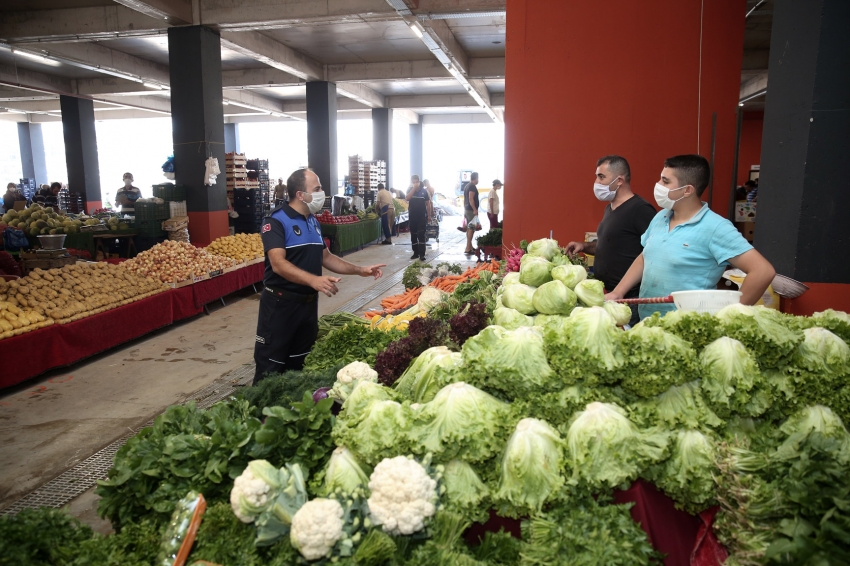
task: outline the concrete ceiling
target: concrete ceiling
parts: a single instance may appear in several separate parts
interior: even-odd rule
[[[167,30],[171,25],[205,25],[222,33],[222,72],[227,119],[234,121],[247,114],[252,119],[303,119],[307,80],[329,80],[337,84],[340,113],[367,113],[371,107],[395,108],[408,120],[415,120],[417,114],[463,116],[500,121],[504,112],[505,76],[506,0],[5,0],[0,3],[0,107],[44,117],[43,110],[30,110],[33,97],[67,94],[92,98],[105,105],[98,115],[122,116],[161,116],[169,111],[169,68]],[[743,100],[766,89],[773,0],[747,0],[747,17],[741,96]],[[763,104],[764,95],[745,102],[745,110]],[[18,114],[11,119],[26,120],[29,114]],[[109,111],[105,107],[126,109],[124,113]]]

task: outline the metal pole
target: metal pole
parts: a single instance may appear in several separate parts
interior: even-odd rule
[[[712,118],[711,150],[710,157],[710,179],[708,201],[709,210],[712,206],[715,163],[716,133],[717,117],[717,113],[713,111]]]

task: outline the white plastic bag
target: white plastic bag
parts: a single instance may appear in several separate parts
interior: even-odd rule
[[[474,231],[480,231],[482,228],[479,217],[478,215],[475,215],[469,222],[468,226],[472,227]]]

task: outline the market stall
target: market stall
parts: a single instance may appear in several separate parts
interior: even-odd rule
[[[330,239],[331,243],[331,252],[338,254],[356,250],[376,241],[381,237],[381,228],[380,219],[369,219],[343,224],[336,224],[324,223],[320,218],[323,236]]]

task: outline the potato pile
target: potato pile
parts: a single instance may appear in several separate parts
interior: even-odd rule
[[[208,252],[238,260],[243,260],[247,261],[259,258],[264,257],[264,250],[262,240],[260,234],[244,234],[240,233],[233,236],[221,237],[212,242],[206,249]]]
[[[134,274],[120,266],[103,263],[83,263],[48,270],[36,269],[24,278],[7,282],[0,280],[0,338],[6,338],[56,323],[63,324],[124,305],[168,289],[161,282]]]
[[[155,246],[132,259],[122,263],[123,267],[135,273],[156,279],[162,282],[176,283],[196,277],[200,277],[211,272],[231,267],[236,263],[233,259],[208,252],[204,249],[196,247],[188,243],[168,240]]]

